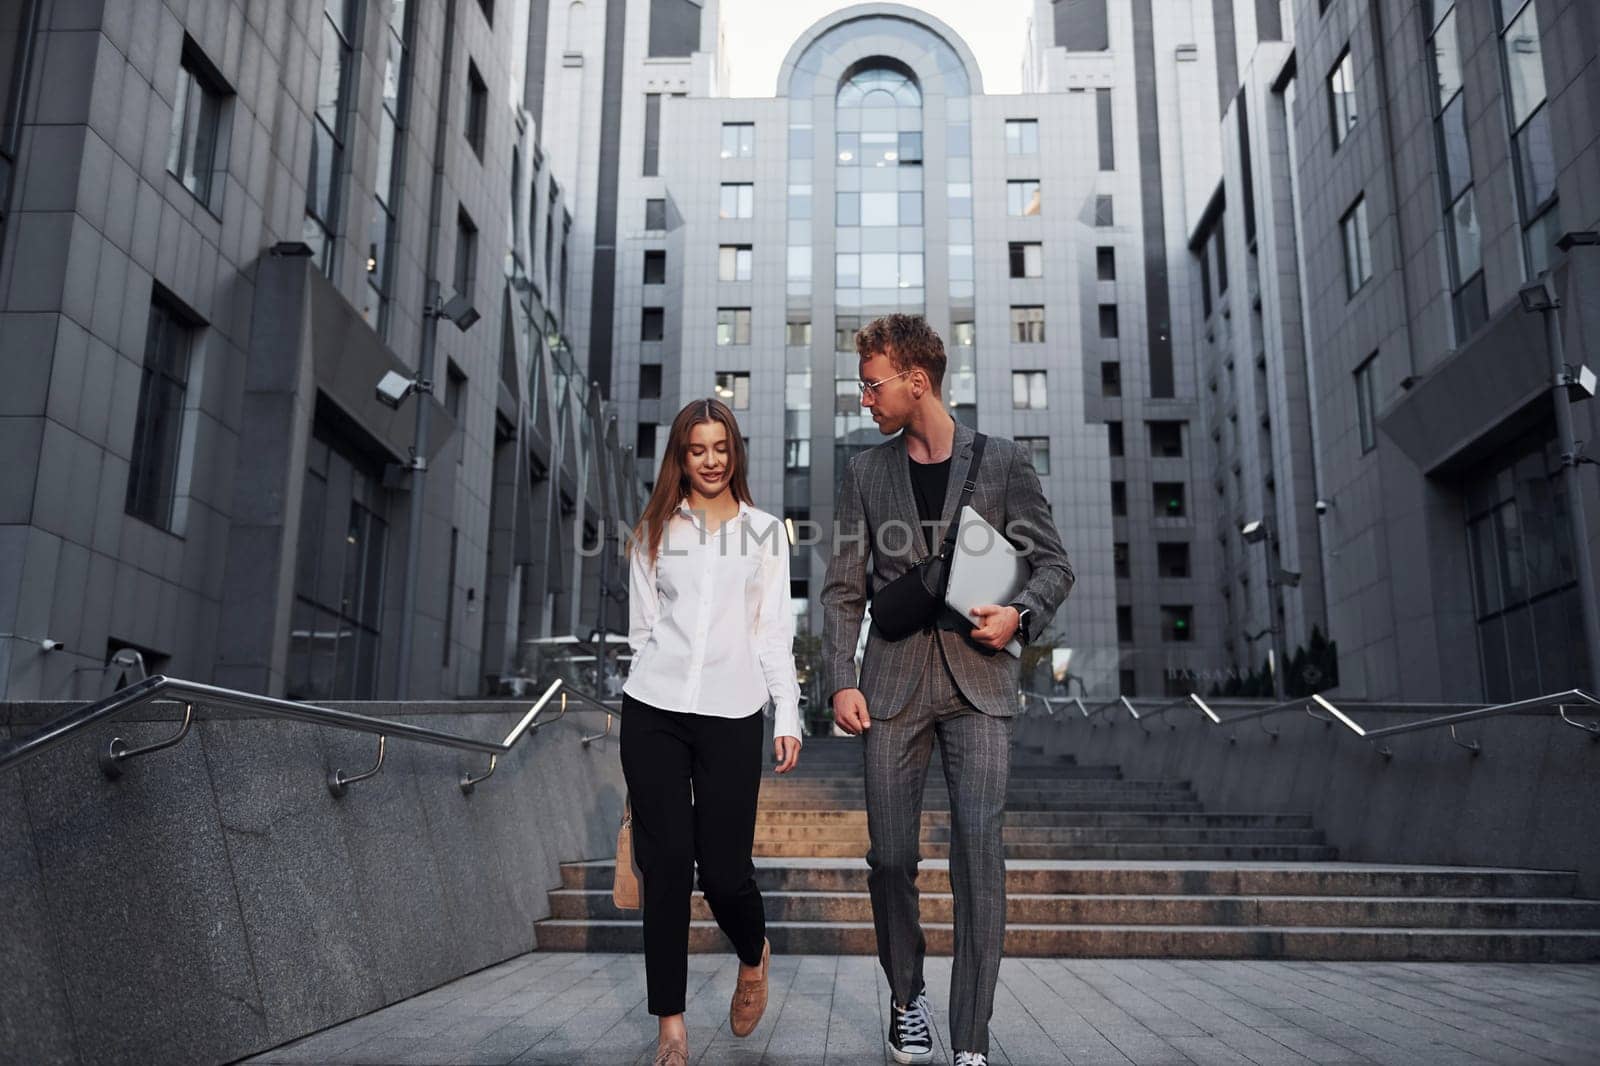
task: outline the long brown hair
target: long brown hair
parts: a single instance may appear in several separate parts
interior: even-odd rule
[[[706,423],[721,423],[727,434],[729,467],[728,490],[739,503],[753,504],[747,481],[747,467],[745,443],[734,414],[722,401],[713,397],[689,402],[674,418],[652,492],[634,534],[633,550],[646,545],[652,562],[658,555],[662,533],[667,521],[689,492],[690,484],[686,469],[685,459],[694,427]]]

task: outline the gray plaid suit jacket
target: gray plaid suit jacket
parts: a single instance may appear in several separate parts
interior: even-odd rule
[[[933,643],[918,633],[894,643],[871,627],[858,683],[854,661],[861,619],[868,600],[869,555],[873,587],[880,589],[930,553],[917,531],[919,519],[909,473],[904,434],[849,459],[844,471],[836,511],[838,534],[823,586],[825,690],[830,697],[841,689],[860,687],[873,718],[890,718],[902,710],[922,675]],[[1019,534],[1033,540],[1031,577],[1015,602],[1034,611],[1032,632],[1042,632],[1074,585],[1074,576],[1028,452],[1013,440],[989,436],[970,505],[992,525],[1017,543]],[[967,638],[964,627],[946,620],[937,633],[961,692],[980,710],[999,717],[1016,713],[1019,662],[1004,650],[990,651]],[[929,531],[929,543],[937,547],[946,525],[953,520],[971,460],[974,430],[958,422],[953,445],[950,479],[939,529]]]

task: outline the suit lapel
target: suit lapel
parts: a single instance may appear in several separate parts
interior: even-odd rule
[[[955,517],[956,508],[970,467],[974,430],[957,421],[952,448],[952,460],[939,528],[926,533],[934,548],[929,550],[920,537],[915,542],[925,549],[917,554],[918,560],[932,554],[943,535],[945,529]],[[886,451],[893,469],[888,472],[893,495],[892,505],[895,515],[908,523],[913,530],[919,530],[921,521],[910,478],[906,439],[903,432]]]
[[[952,460],[939,532],[942,537],[944,531],[956,517],[956,510],[970,466],[974,436],[973,429],[957,421],[952,450]]]

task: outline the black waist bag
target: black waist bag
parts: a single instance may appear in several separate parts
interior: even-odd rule
[[[943,606],[962,508],[969,506],[986,439],[985,435],[976,433],[971,461],[958,504],[938,551],[917,563],[875,593],[871,603],[873,624],[883,636],[892,641],[898,641],[917,632],[933,622]]]

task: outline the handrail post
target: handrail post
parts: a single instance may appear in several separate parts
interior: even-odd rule
[[[184,717],[180,727],[176,733],[161,741],[140,747],[129,749],[121,736],[114,737],[100,757],[101,770],[107,778],[113,780],[120,778],[123,772],[121,764],[126,760],[165,749],[182,741],[189,731],[193,720],[193,703],[186,703]]]

